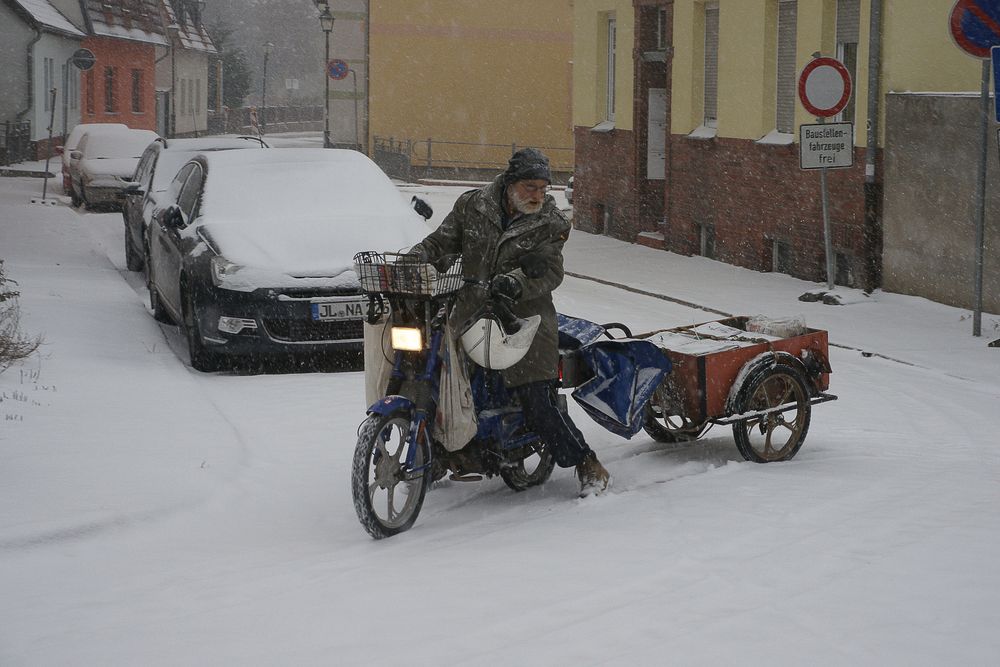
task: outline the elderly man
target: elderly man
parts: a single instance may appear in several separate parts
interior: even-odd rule
[[[563,467],[575,466],[581,487],[580,497],[601,493],[609,487],[610,477],[569,416],[558,408],[556,385],[558,366],[558,332],[556,314],[551,293],[564,280],[562,248],[572,227],[547,193],[551,178],[548,158],[537,149],[525,148],[513,154],[506,170],[485,187],[463,193],[439,228],[410,250],[426,261],[434,262],[447,255],[461,253],[464,275],[490,285],[491,295],[504,299],[517,317],[542,316],[539,328],[525,358],[502,372],[505,384],[518,398],[523,409],[527,426],[547,443],[557,464]],[[464,323],[481,304],[481,296],[469,289],[469,295],[457,303],[453,319]]]

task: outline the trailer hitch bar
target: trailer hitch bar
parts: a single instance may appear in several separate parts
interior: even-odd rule
[[[798,409],[799,405],[797,402],[792,402],[762,410],[709,419],[710,423],[722,425],[730,425],[734,423],[762,417],[772,414],[787,412]],[[821,392],[810,399],[809,403],[812,405],[838,400],[836,395]]]

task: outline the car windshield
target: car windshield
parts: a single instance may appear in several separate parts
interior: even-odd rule
[[[138,132],[112,132],[104,131],[99,133],[88,134],[84,150],[84,157],[90,159],[140,158],[145,149],[155,137],[154,133]]]

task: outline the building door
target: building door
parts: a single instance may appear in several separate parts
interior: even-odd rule
[[[648,103],[647,154],[647,180],[665,180],[666,146],[666,90],[662,88],[649,88],[648,93]]]

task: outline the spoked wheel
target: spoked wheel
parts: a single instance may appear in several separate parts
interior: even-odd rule
[[[418,443],[411,471],[407,470],[406,461],[408,448],[407,439],[411,421],[409,415],[402,410],[388,415],[371,415],[360,427],[352,468],[352,493],[356,513],[365,530],[375,539],[381,539],[408,530],[417,519],[430,481],[429,452],[425,437]]]
[[[501,469],[500,476],[510,489],[519,492],[544,483],[551,476],[555,463],[554,459],[548,448],[542,445],[539,450],[519,462],[514,466]]]
[[[793,403],[795,407],[783,412],[776,412],[733,423],[734,436],[738,450],[746,460],[761,463],[785,461],[794,457],[800,448],[807,434],[811,413],[811,406],[809,392],[801,372],[792,366],[779,363],[774,365],[763,367],[750,375],[738,392],[734,405],[736,414],[758,411]]]
[[[649,402],[643,427],[647,434],[655,440],[666,443],[676,443],[696,440],[705,430],[707,422],[696,422],[684,414],[684,407],[673,384],[672,378],[668,375],[654,393]]]

